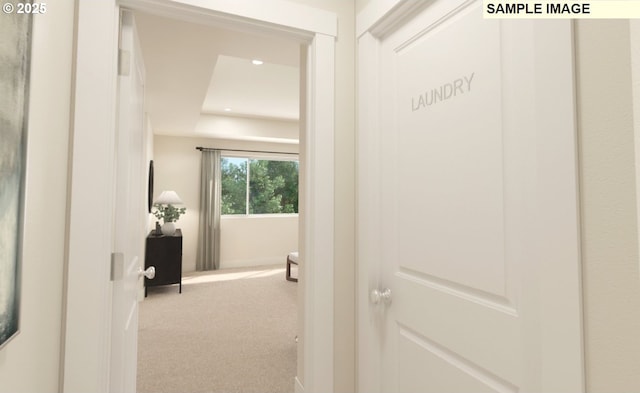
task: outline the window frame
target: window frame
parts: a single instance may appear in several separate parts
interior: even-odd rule
[[[300,174],[300,165],[299,154],[284,153],[280,154],[276,153],[246,152],[239,152],[233,151],[225,152],[224,149],[221,153],[221,161],[220,165],[222,169],[222,160],[228,158],[245,159],[247,164],[246,171],[246,177],[247,175],[245,198],[245,213],[241,214],[221,214],[221,218],[239,218],[262,217],[290,217],[299,215],[299,211],[294,213],[250,213],[250,185],[251,173],[250,164],[251,160],[276,161],[294,161],[298,163],[298,202],[300,198],[300,189],[299,184]]]

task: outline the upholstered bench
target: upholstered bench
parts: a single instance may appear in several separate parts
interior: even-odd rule
[[[297,278],[293,277],[291,277],[291,264],[299,265],[298,264],[298,259],[299,257],[298,252],[292,252],[288,254],[286,262],[286,280],[291,281],[297,282],[298,280]]]

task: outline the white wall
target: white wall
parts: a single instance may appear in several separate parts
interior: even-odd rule
[[[582,239],[586,371],[587,390],[593,392],[640,392],[640,284],[637,206],[637,173],[636,162],[639,151],[634,149],[633,102],[629,20],[586,20],[576,22],[576,39],[579,136],[579,153],[581,171]]]
[[[221,269],[251,266],[272,265],[279,265],[284,268],[287,254],[298,249],[298,215],[284,215],[280,216],[266,215],[264,216],[238,217],[234,216],[223,216],[221,220]]]
[[[25,221],[23,245],[20,334],[0,351],[0,392],[53,392],[59,390],[59,378],[62,316],[63,277],[65,256],[65,234],[70,101],[74,15],[74,1],[59,1],[48,6],[47,13],[34,18],[29,119]]]
[[[154,135],[155,198],[164,190],[175,190],[186,205],[187,211],[176,224],[182,229],[183,239],[183,272],[196,271],[197,237],[199,221],[200,176],[200,162],[201,153],[195,149],[197,146],[234,149],[266,150],[288,152],[297,152],[297,145],[284,145],[261,143],[243,143],[239,141],[229,141],[206,138],[195,138]],[[221,251],[225,252],[227,257],[239,259],[232,263],[239,263],[240,258],[246,260],[253,259],[257,260],[261,258],[259,250],[254,249],[255,257],[250,257],[241,250],[234,251],[225,246],[223,241]],[[266,240],[275,244],[281,241],[277,233],[268,232],[273,238]],[[294,250],[289,249],[280,258],[286,258],[286,253]],[[275,255],[268,255],[267,258],[275,258]],[[225,228],[221,228],[221,239]],[[297,243],[297,233],[294,239]],[[221,260],[226,256],[221,254]],[[238,247],[244,247],[241,243]]]
[[[299,126],[297,121],[266,120],[254,118],[247,118],[202,114],[196,126],[195,133],[202,137],[208,138],[229,139],[251,138],[255,141],[274,141],[277,137],[291,144],[297,144],[299,133]]]
[[[355,0],[356,14],[363,10],[371,1],[372,0]]]

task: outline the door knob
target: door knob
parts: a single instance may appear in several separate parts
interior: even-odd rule
[[[142,276],[146,277],[148,279],[153,279],[155,276],[155,267],[153,266],[151,266],[144,270],[141,267],[139,270],[139,275]]]
[[[392,297],[392,293],[390,289],[386,288],[381,291],[377,289],[372,290],[370,295],[370,299],[373,304],[378,304],[382,301],[387,305],[391,303]]]

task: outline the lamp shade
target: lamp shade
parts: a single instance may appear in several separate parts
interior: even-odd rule
[[[154,203],[159,204],[173,204],[171,205],[183,204],[183,202],[175,191],[163,191],[160,195],[154,202]]]

